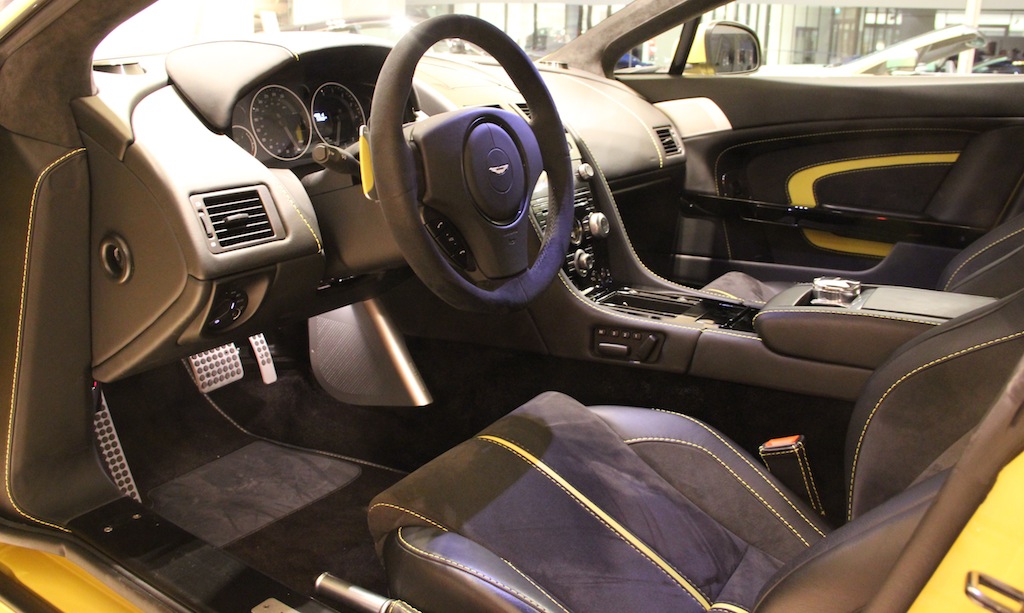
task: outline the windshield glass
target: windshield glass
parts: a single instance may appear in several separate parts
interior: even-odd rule
[[[524,3],[433,4],[352,2],[341,0],[160,0],[120,26],[101,43],[94,54],[96,60],[162,54],[175,48],[204,41],[259,36],[269,33],[300,31],[326,31],[355,33],[395,41],[417,23],[432,16],[447,13],[463,13],[481,17],[502,29],[533,57],[539,58],[554,51],[620,9],[623,4],[605,5],[565,4],[548,2],[532,4]],[[461,41],[447,41],[434,47],[433,52],[461,54],[471,58],[483,54],[480,50]]]

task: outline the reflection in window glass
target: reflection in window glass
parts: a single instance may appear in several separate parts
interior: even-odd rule
[[[734,2],[707,13],[703,19],[739,21],[753,28],[759,35],[763,49],[763,74],[880,75],[955,72],[962,51],[973,51],[975,72],[1002,70],[1014,71],[1013,60],[1019,60],[1024,46],[1024,10],[982,10],[978,27],[966,27],[963,9],[836,6],[819,6],[796,4],[759,4]]]

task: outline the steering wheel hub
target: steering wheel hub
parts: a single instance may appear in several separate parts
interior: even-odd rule
[[[479,211],[491,222],[500,225],[506,225],[516,219],[523,210],[526,190],[523,160],[513,139],[500,125],[484,121],[471,128],[464,150],[464,171],[472,198]]]

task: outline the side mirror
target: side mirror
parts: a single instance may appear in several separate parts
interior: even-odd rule
[[[744,74],[756,71],[761,66],[761,49],[758,36],[751,28],[739,23],[723,21],[713,21],[699,26],[687,62],[687,72],[702,74]]]

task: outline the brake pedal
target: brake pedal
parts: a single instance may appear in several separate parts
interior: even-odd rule
[[[249,337],[249,341],[260,369],[262,379],[265,384],[270,384],[276,382],[278,378],[277,373],[271,352],[263,333],[260,333]]]
[[[222,387],[243,378],[244,374],[238,349],[233,342],[225,345],[196,354],[189,357],[189,364],[194,381],[200,391],[204,394]]]

